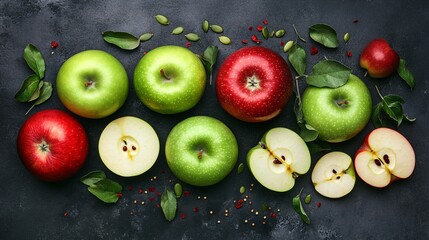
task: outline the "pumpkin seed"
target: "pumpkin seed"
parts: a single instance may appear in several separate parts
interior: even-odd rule
[[[174,35],[178,35],[182,33],[183,33],[184,29],[185,28],[178,26],[180,27],[176,27],[175,29],[172,29],[174,30],[170,33]]]
[[[162,25],[169,25],[169,21],[167,17],[163,15],[158,14],[158,15],[155,16],[155,18],[159,24],[160,23]]]
[[[243,172],[244,168],[244,164],[242,163],[240,163],[237,169],[237,174],[241,174]]]
[[[182,185],[180,183],[176,183],[174,186],[174,190],[176,197],[176,198],[180,198],[182,196],[183,190]]]
[[[199,40],[200,39],[199,35],[198,35],[195,33],[189,33],[185,35],[186,39],[190,41],[195,42]]]
[[[218,25],[212,24],[214,25],[210,25],[210,29],[214,32],[219,34],[223,32],[224,31],[222,27],[219,25]]]
[[[273,30],[272,32],[271,30],[270,37],[271,38],[275,36],[275,32],[277,32]]]
[[[279,30],[277,30],[275,34],[276,37],[279,38],[283,37],[285,34],[286,33],[285,30],[281,29]]]
[[[221,36],[217,38],[219,39],[219,40],[222,44],[227,45],[231,44],[231,41],[229,37],[225,36]]]
[[[155,34],[151,33],[145,33],[143,34],[139,37],[140,41],[144,42],[150,40],[153,36]]]
[[[244,186],[241,186],[240,189],[240,193],[243,194],[245,193],[246,189]]]
[[[350,38],[350,34],[347,32],[346,34],[345,32],[344,38],[344,42],[348,43],[346,42],[348,42]]]
[[[262,34],[265,39],[268,39],[269,35],[269,33],[267,27],[264,27],[262,30]]]
[[[209,29],[209,22],[206,20],[205,19],[202,23],[202,28],[205,33],[207,33]]]
[[[283,50],[285,53],[289,51],[289,49],[293,46],[294,42],[291,40],[287,42],[284,46]]]

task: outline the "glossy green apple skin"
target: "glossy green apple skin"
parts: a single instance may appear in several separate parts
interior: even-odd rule
[[[110,115],[117,111],[124,103],[128,95],[128,77],[125,69],[121,63],[115,57],[108,53],[100,50],[87,50],[78,53],[69,58],[61,67],[58,73],[56,83],[56,87],[58,95],[61,101],[69,110],[78,115],[83,117],[95,119],[102,118]]]
[[[329,88],[320,88],[312,86],[307,87],[303,94],[302,101],[303,113],[306,123],[319,132],[319,139],[331,142],[343,142],[357,135],[367,124],[370,119],[372,108],[372,101],[370,93],[364,82],[354,75],[351,74],[346,84],[338,88],[333,89]],[[342,101],[344,105],[338,103]]]
[[[163,114],[173,114],[183,112],[195,106],[199,101],[204,93],[206,82],[206,74],[205,69],[199,58],[192,52],[184,47],[168,45],[155,48],[147,53],[139,62],[135,68],[134,75],[134,87],[137,95],[144,105],[156,112]]]
[[[168,166],[176,177],[182,181],[195,186],[209,186],[217,183],[226,177],[233,169],[237,161],[238,155],[238,145],[235,137],[232,131],[222,122],[214,118],[206,116],[195,116],[186,119],[176,125],[169,134],[166,141],[165,152]]]

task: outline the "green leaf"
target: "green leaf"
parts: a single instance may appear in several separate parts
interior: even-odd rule
[[[206,48],[202,57],[203,61],[203,64],[210,77],[209,83],[211,86],[212,82],[212,76],[213,68],[217,60],[218,52],[218,47],[216,46],[210,46]]]
[[[52,89],[52,84],[48,82],[44,82],[42,88],[41,86],[40,95],[30,108],[26,113],[25,115],[26,115],[36,106],[43,103],[44,102],[50,98],[52,94],[53,88]]]
[[[315,24],[309,28],[309,32],[310,38],[326,47],[330,48],[334,48],[338,47],[339,43],[337,38],[337,34],[335,30],[331,27],[329,25],[323,24]]]
[[[107,31],[102,33],[103,39],[107,42],[117,46],[118,47],[125,50],[133,50],[137,48],[140,44],[140,39],[136,37],[131,34],[124,32],[119,32]]]
[[[88,186],[92,186],[96,183],[104,179],[106,179],[106,176],[104,172],[99,170],[98,171],[94,171],[90,172],[87,174],[81,177],[80,180],[83,183]]]
[[[296,96],[294,104],[294,111],[296,118],[298,124],[304,124],[305,122],[303,115],[302,107],[302,103],[301,98],[299,94],[296,94]]]
[[[161,207],[165,217],[167,221],[172,221],[174,218],[176,214],[177,206],[177,200],[175,195],[174,192],[168,189],[165,189],[161,196]]]
[[[302,191],[302,188],[300,192],[299,193],[299,194],[294,197],[293,198],[292,202],[294,210],[299,214],[301,218],[305,223],[310,224],[310,220],[308,216],[302,206],[301,200],[300,199],[300,195]]]
[[[382,105],[383,104],[379,103],[378,104],[374,106],[372,111],[371,120],[375,128],[378,128],[383,126],[383,119],[381,115],[382,113]]]
[[[402,97],[395,95],[387,95],[383,97],[383,99],[388,105],[396,102],[403,103],[401,104],[405,103],[404,99]]]
[[[23,56],[26,62],[29,67],[39,78],[39,79],[43,79],[45,75],[45,63],[42,55],[38,49],[33,45],[29,44],[25,47],[24,51]]]
[[[44,81],[42,80],[40,80],[37,88],[36,91],[35,90],[33,94],[28,101],[29,102],[36,100],[38,97],[39,99],[41,88],[43,87],[44,83]]]
[[[400,77],[409,85],[411,89],[413,89],[415,85],[415,82],[414,77],[412,73],[409,69],[407,69],[405,60],[404,59],[400,59],[400,61],[399,65],[397,69],[397,71]]]
[[[302,128],[301,126],[301,130],[299,134],[302,139],[306,142],[311,142],[317,139],[319,134],[316,130],[306,128],[304,125]],[[303,125],[305,124],[300,124]]]
[[[306,55],[305,51],[299,44],[295,43],[294,43],[290,49],[288,50],[289,54],[288,55],[288,59],[292,66],[298,74],[299,75],[304,75],[306,70]]]
[[[119,198],[119,194],[122,190],[122,186],[119,184],[111,180],[106,178],[99,181],[88,187],[88,191],[92,193],[95,196],[102,201],[106,203],[113,203],[117,202]]]
[[[331,60],[323,60],[313,66],[312,72],[306,79],[307,84],[318,87],[323,87],[336,88],[341,86],[345,84],[350,76],[351,72],[350,68],[337,61]]]
[[[389,104],[384,101],[382,101],[382,105],[383,109],[389,116],[392,120],[393,119],[397,124],[398,127],[402,122],[403,116],[402,105],[398,102],[394,102],[390,104]]]
[[[320,142],[307,142],[307,147],[308,145],[309,150],[312,155],[315,154],[322,152],[330,151],[332,150],[331,146],[328,142],[322,141],[318,141]]]
[[[25,79],[20,89],[15,95],[15,99],[20,102],[26,102],[30,101],[30,100],[37,89],[40,81],[40,79],[37,75],[33,74],[32,74]]]

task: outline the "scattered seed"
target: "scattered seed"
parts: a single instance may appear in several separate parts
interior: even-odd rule
[[[389,164],[390,162],[389,156],[386,154],[383,156],[383,161],[384,159],[385,163]]]
[[[143,201],[142,200],[141,205],[144,205],[146,203]]]
[[[144,42],[150,40],[153,36],[155,34],[151,33],[145,33],[143,34],[139,37],[140,41]]]
[[[273,31],[275,30],[271,31],[270,35],[270,39],[271,38],[275,36],[275,31]]]
[[[195,42],[199,40],[200,40],[199,34],[198,36],[196,33],[189,33],[185,35],[186,39],[190,41]]]
[[[377,166],[381,166],[381,161],[379,159],[375,159],[374,161]]]
[[[212,215],[213,213],[212,209],[211,211],[210,209],[209,214]]]
[[[219,34],[223,32],[224,31],[223,27],[222,27],[219,25],[213,24],[208,27],[214,32]]]
[[[262,30],[262,34],[264,38],[264,39],[268,39],[269,35],[269,33],[267,27],[264,27]]]
[[[259,215],[259,211],[258,213],[256,210],[255,215]]]
[[[240,191],[241,194],[244,194],[246,190],[244,186],[241,186],[239,191]]]
[[[319,202],[315,205],[319,208],[321,207],[321,203]]]
[[[205,200],[208,198],[205,196],[202,198]]]
[[[222,222],[219,220],[218,219],[217,224],[220,224]]]
[[[291,40],[287,42],[284,46],[283,50],[285,53],[289,51],[289,49],[293,46],[294,42]]]
[[[202,29],[206,34],[208,32],[209,28],[209,22],[206,20],[205,19],[202,23]]]
[[[254,227],[255,225],[255,223],[252,223],[251,226]]]
[[[163,15],[158,14],[158,15],[155,16],[156,21],[162,25],[169,25],[169,21],[167,17]]]
[[[311,196],[309,193],[305,198],[304,202],[307,204],[309,204],[311,201]]]
[[[346,42],[347,43],[350,39],[350,35],[347,31],[347,34],[346,32],[343,38],[345,43]]]
[[[174,29],[172,29],[174,30],[170,33],[174,35],[178,35],[182,33],[183,33],[184,29],[184,28],[180,26],[178,27],[177,27]]]
[[[174,186],[174,191],[176,195],[177,198],[180,198],[182,196],[183,190],[182,185],[180,183],[176,183]]]
[[[248,222],[247,218],[246,220],[245,218],[244,223],[247,224]]]
[[[275,36],[278,38],[280,38],[284,36],[286,32],[284,29],[279,29],[281,30],[277,30],[275,33]]]
[[[218,38],[221,43],[225,45],[227,45],[231,44],[231,41],[229,37],[225,36],[221,36]]]

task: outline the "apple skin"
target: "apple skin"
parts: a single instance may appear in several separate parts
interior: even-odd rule
[[[155,48],[147,53],[139,62],[135,68],[134,75],[134,86],[137,96],[143,104],[153,111],[163,114],[173,114],[183,112],[192,108],[198,103],[204,93],[206,82],[206,74],[205,69],[201,61],[193,52],[186,48],[178,46],[168,45]]]
[[[395,50],[391,48],[388,42],[384,39],[375,39],[369,42],[362,52],[360,59],[360,66],[368,71],[368,74],[373,78],[384,78],[389,76],[393,74],[397,69],[399,65],[400,60],[399,56]]]
[[[350,75],[346,84],[337,88],[320,88],[312,86],[308,86],[305,90],[302,97],[302,105],[304,118],[307,124],[319,132],[319,139],[329,142],[342,142],[352,138],[360,132],[369,122],[372,110],[372,100],[371,95],[366,85],[356,75]]]
[[[367,135],[362,145],[358,150],[355,156],[355,168],[359,177],[369,185],[380,188],[386,187],[396,180],[403,179],[410,177],[414,170],[415,164],[415,154],[412,146],[404,136],[395,130],[387,128],[377,128]],[[387,162],[384,158],[387,154],[389,161]],[[381,164],[377,166],[376,161],[377,161]]]
[[[72,112],[80,116],[93,119],[103,118],[112,114],[120,108],[124,103],[128,94],[128,77],[125,69],[121,63],[113,56],[106,52],[99,50],[85,50],[74,55],[64,62],[57,75],[56,86],[58,95],[62,103]]]
[[[26,168],[34,175],[43,181],[52,182],[62,181],[72,176],[84,165],[88,151],[88,139],[84,128],[78,121],[69,114],[60,110],[51,109],[49,110],[44,110],[34,114],[28,118],[20,129],[17,139],[17,149],[19,157]]]
[[[218,100],[223,109],[234,117],[242,121],[249,122],[261,122],[270,120],[280,113],[288,101],[292,94],[293,83],[289,67],[285,60],[278,54],[270,49],[259,46],[251,46],[242,48],[234,52],[226,58],[219,69],[216,81],[216,92]]]
[[[165,146],[165,151],[167,163],[169,167],[175,176],[182,181],[195,186],[207,186],[216,184],[227,176],[233,169],[237,161],[238,155],[238,145],[235,137],[232,131],[222,122],[212,117],[206,116],[195,116],[186,119],[177,124],[168,135]]]

